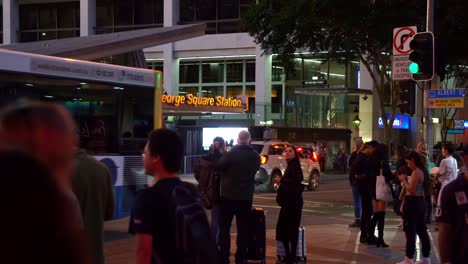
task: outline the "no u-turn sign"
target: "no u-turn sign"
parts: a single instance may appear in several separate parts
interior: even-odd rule
[[[409,56],[412,50],[409,45],[411,41],[417,32],[417,26],[409,26],[407,27],[394,28],[393,33],[393,42],[392,71],[392,80],[407,80],[411,79],[411,74],[408,69],[410,63]]]
[[[393,31],[393,55],[404,55],[408,54],[412,51],[409,45],[414,36],[417,32],[417,27],[415,26],[407,26],[409,27],[405,27],[395,28]]]

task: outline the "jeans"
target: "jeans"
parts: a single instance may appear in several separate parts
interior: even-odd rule
[[[361,218],[360,226],[361,232],[361,236],[366,236],[368,229],[368,225],[370,221],[371,217],[373,213],[372,202],[371,196],[369,192],[368,183],[364,182],[363,183],[359,183],[357,184],[361,200],[362,207]]]
[[[221,263],[225,264],[229,264],[230,248],[230,230],[232,222],[234,216],[236,216],[237,232],[237,242],[236,240],[237,248],[235,258],[236,263],[247,263],[248,235],[248,229],[249,217],[252,206],[252,200],[232,200],[222,199],[219,205],[219,224],[218,243],[220,259]]]
[[[361,197],[359,193],[358,187],[356,182],[353,182],[351,183],[352,191],[354,206],[354,213],[355,219],[361,219]]]
[[[405,231],[407,240],[406,245],[406,256],[412,259],[414,256],[416,248],[416,233],[419,237],[422,245],[422,257],[429,257],[431,247],[426,225],[425,222],[426,202],[424,197],[410,196],[406,196],[404,206],[404,231]]]

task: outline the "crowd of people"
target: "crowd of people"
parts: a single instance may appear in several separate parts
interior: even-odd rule
[[[464,263],[468,257],[468,199],[468,174],[464,169],[459,173],[457,160],[453,156],[455,148],[450,144],[443,144],[441,153],[443,157],[436,168],[428,154],[426,142],[419,142],[414,150],[407,149],[403,144],[396,147],[396,169],[394,173],[389,168],[388,150],[386,146],[374,140],[364,143],[361,138],[356,138],[354,144],[355,148],[349,158],[348,162],[350,169],[349,178],[353,196],[355,221],[348,226],[353,227],[361,227],[360,242],[379,247],[388,247],[383,238],[386,209],[389,202],[393,202],[395,212],[401,216],[401,224],[406,236],[405,257],[399,264],[421,263],[426,264],[430,263],[431,242],[429,238],[427,224],[431,223],[434,217],[432,209],[435,204],[437,209],[435,215],[439,228],[439,249],[443,263]],[[421,242],[422,258],[415,263],[416,241],[416,234]],[[379,185],[379,178],[385,179],[385,185]],[[378,237],[374,235],[377,223]],[[389,190],[393,195],[385,195]]]
[[[35,101],[19,101],[0,111],[0,170],[5,175],[0,196],[3,208],[11,217],[0,217],[0,225],[4,227],[0,241],[1,263],[30,263],[45,261],[49,263],[104,263],[103,244],[103,222],[112,218],[115,203],[110,172],[105,166],[80,148],[75,125],[70,113],[63,106]],[[195,176],[199,183],[197,187],[182,181],[178,176],[183,156],[183,143],[175,131],[159,128],[150,133],[142,155],[145,173],[154,177],[154,184],[138,193],[132,212],[129,229],[135,236],[136,245],[135,258],[137,264],[164,263],[229,263],[231,245],[230,230],[235,215],[237,226],[235,263],[247,263],[249,233],[256,231],[249,228],[249,219],[252,209],[255,175],[260,166],[260,155],[250,147],[251,137],[249,131],[240,131],[236,145],[226,152],[226,142],[220,137],[214,138],[209,154],[199,160],[195,169]],[[396,172],[391,172],[387,146],[374,140],[365,143],[358,137],[348,161],[350,169],[349,177],[355,205],[355,220],[349,227],[360,227],[360,242],[384,248],[389,246],[384,241],[385,218],[389,202],[401,202],[396,210],[401,216],[406,237],[405,258],[399,264],[415,263],[416,235],[421,240],[422,258],[417,263],[430,263],[431,246],[427,226],[433,219],[433,201],[437,201],[435,215],[439,230],[439,250],[442,263],[465,263],[468,258],[468,173],[453,156],[455,148],[449,144],[442,144],[443,158],[439,164],[432,163],[427,152],[427,145],[421,141],[413,151],[398,145]],[[282,154],[287,164],[283,177],[272,180],[279,185],[276,200],[280,208],[276,229],[276,240],[281,242],[285,250],[284,263],[295,263],[303,203],[303,176],[297,150],[289,145]],[[211,218],[209,222],[205,209],[210,211]]]

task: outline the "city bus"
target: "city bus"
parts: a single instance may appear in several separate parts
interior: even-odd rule
[[[141,154],[148,134],[153,128],[162,127],[162,112],[160,99],[162,88],[162,72],[158,71],[63,58],[11,51],[0,49],[0,107],[22,98],[57,103],[66,107],[74,116],[80,136],[80,146],[107,166],[111,172],[116,198],[115,219],[128,216],[137,191],[145,187],[150,179],[144,174]]]

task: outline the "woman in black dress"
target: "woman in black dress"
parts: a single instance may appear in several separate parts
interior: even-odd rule
[[[303,202],[302,195],[303,187],[302,183],[303,179],[303,175],[298,154],[295,148],[290,146],[284,150],[283,155],[287,162],[287,167],[283,177],[280,179],[275,179],[275,181],[280,183],[276,200],[281,207],[276,228],[276,240],[281,241],[285,249],[285,263],[294,263],[296,260],[296,249],[298,241],[298,230],[300,225]]]

